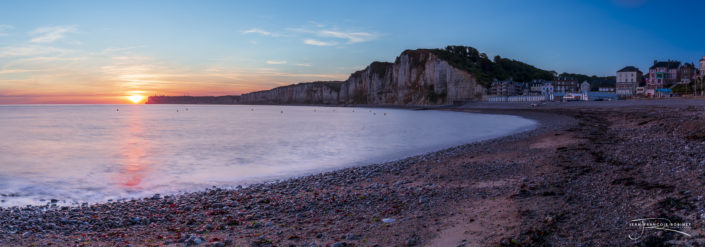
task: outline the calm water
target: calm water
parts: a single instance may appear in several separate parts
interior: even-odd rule
[[[144,197],[159,193],[163,194],[201,190],[213,186],[223,187],[306,174],[338,168],[391,160],[533,128],[535,121],[513,116],[475,114],[451,112],[356,108],[278,106],[154,105],[23,105],[19,106],[0,106],[0,206],[46,204],[52,199],[58,199],[60,204],[69,204]]]

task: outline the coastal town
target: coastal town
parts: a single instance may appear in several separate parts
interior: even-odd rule
[[[705,96],[705,55],[699,61],[699,66],[693,63],[683,63],[673,60],[661,61],[655,60],[646,73],[634,66],[626,66],[616,71],[616,75],[600,78],[604,80],[593,85],[587,80],[580,81],[577,77],[559,75],[554,72],[555,79],[551,81],[547,80],[533,80],[529,82],[518,82],[510,80],[494,80],[488,90],[486,101],[492,102],[529,102],[558,101],[621,100],[666,98],[688,96]]]

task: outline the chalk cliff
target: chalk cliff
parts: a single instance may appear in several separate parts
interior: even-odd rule
[[[239,103],[240,96],[227,95],[225,96],[152,96],[148,97],[146,104],[235,104]]]
[[[361,104],[384,105],[420,105],[449,104],[457,101],[478,100],[484,92],[482,86],[478,85],[475,78],[466,71],[455,68],[445,61],[439,58],[429,50],[406,50],[398,57],[394,63],[374,62],[364,69],[353,73],[345,82],[323,82],[303,83],[276,88],[269,90],[250,93],[241,95],[240,104]]]
[[[424,105],[451,104],[456,101],[466,101],[479,100],[484,93],[484,89],[469,72],[453,67],[446,61],[440,58],[429,49],[405,50],[393,63],[383,62],[374,62],[364,69],[354,73],[345,81],[334,81],[302,83],[279,87],[269,90],[255,92],[244,94],[238,98],[232,97],[225,99],[208,98],[208,102],[202,103],[221,102],[229,100],[234,104],[358,104],[381,105]],[[180,102],[181,100],[150,97],[147,103],[194,103],[192,102]],[[195,100],[194,97],[187,100]]]
[[[269,90],[244,94],[240,96],[240,103],[243,104],[340,104],[339,96],[340,88],[343,82],[335,81],[329,81],[327,82],[315,82],[301,83],[279,87]]]

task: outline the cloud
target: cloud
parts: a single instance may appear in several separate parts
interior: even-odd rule
[[[9,70],[0,70],[0,75],[5,74],[23,73],[33,72],[37,70],[18,69],[11,69]]]
[[[53,47],[36,45],[26,45],[24,46],[12,46],[8,47],[0,48],[0,57],[16,57],[31,56],[51,54],[64,54],[72,52],[71,50]]]
[[[68,33],[72,33],[77,32],[77,28],[74,26],[52,26],[48,27],[41,27],[34,30],[28,34],[36,36],[30,40],[30,42],[37,43],[50,43],[63,38]]]
[[[142,48],[145,46],[132,46],[128,47],[109,47],[102,50],[99,54],[105,55],[107,54],[111,54],[125,52],[134,50],[138,48]]]
[[[313,21],[309,21],[310,24],[318,28],[322,28],[326,26],[324,24]]]
[[[287,64],[286,63],[288,62],[281,60],[269,60],[265,62],[268,64],[275,65]]]
[[[309,45],[322,46],[333,46],[339,44],[336,42],[329,41],[331,42],[322,41],[311,39],[307,39],[303,41],[305,42],[304,43]]]
[[[275,33],[274,33],[264,30],[256,28],[251,28],[253,29],[246,30],[241,33],[246,34],[254,33],[266,36],[274,37],[278,37],[282,35]]]
[[[335,45],[341,42],[348,44],[352,44],[371,41],[377,39],[378,35],[373,33],[365,32],[348,32],[329,29],[322,29],[316,30],[297,28],[289,28],[288,30],[301,33],[306,33],[313,34],[319,37],[337,39],[342,41],[323,41],[312,39],[307,39],[304,43],[312,45],[326,46]]]
[[[317,32],[318,35],[325,37],[332,37],[336,38],[347,39],[349,44],[364,42],[376,39],[376,35],[370,33],[362,32],[343,32],[327,30],[322,30]]]
[[[298,66],[307,67],[311,67],[312,65],[308,63],[299,63],[294,65]]]
[[[39,63],[58,62],[64,62],[77,61],[88,60],[88,57],[72,57],[50,56],[44,56],[42,57],[33,57],[16,60],[17,62],[28,63]]]
[[[14,29],[14,26],[5,24],[0,24],[0,36],[5,36],[9,35],[9,34],[5,32],[11,29]]]

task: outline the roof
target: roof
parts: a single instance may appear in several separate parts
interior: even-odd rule
[[[622,69],[616,72],[642,72],[639,69],[633,66],[627,66]]]
[[[680,67],[684,67],[695,68],[695,65],[691,63],[684,63],[683,66]]]
[[[676,69],[680,66],[680,62],[678,61],[662,61],[660,62],[655,62],[655,64],[654,65],[650,67],[650,69],[662,67],[665,67],[669,69]]]

